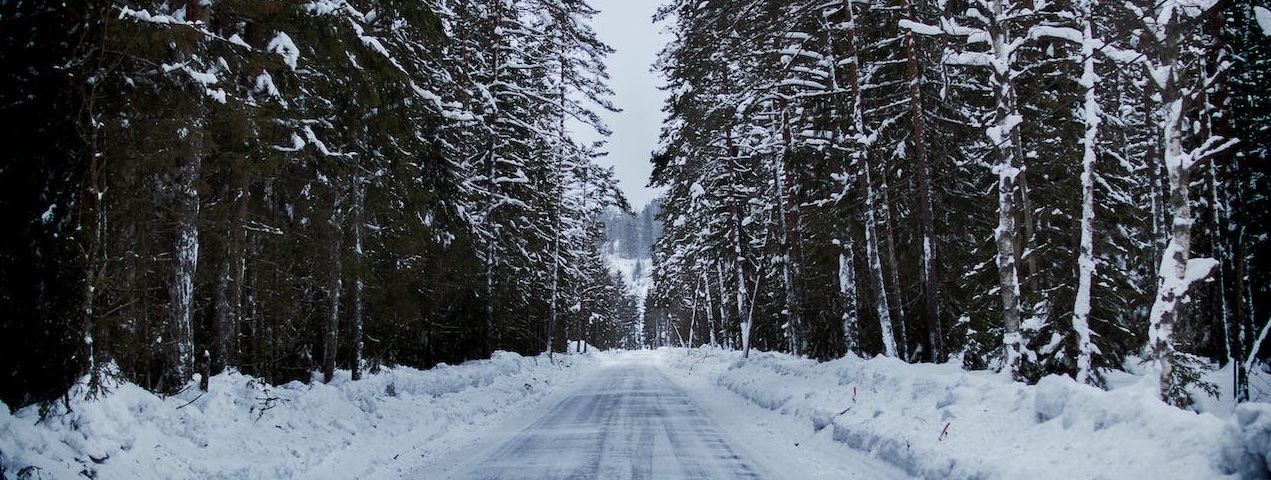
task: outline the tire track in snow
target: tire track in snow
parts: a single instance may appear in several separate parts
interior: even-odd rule
[[[707,478],[758,479],[763,477],[759,470],[725,442],[711,421],[678,386],[651,365],[614,365],[601,371],[575,393],[555,405],[541,418],[500,445],[493,446],[452,472],[441,473],[448,478],[480,480],[509,479],[594,479]],[[434,471],[428,478],[437,478]]]

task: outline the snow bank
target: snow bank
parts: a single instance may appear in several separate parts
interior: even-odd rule
[[[1247,477],[1271,477],[1267,470],[1271,465],[1271,405],[1263,403],[1246,403],[1237,407],[1235,411],[1235,423],[1232,429],[1236,435],[1229,453],[1229,458],[1243,466],[1242,473]]]
[[[447,435],[469,426],[490,424],[534,403],[575,379],[595,363],[583,356],[527,357],[500,352],[491,359],[423,371],[396,367],[354,382],[348,371],[338,372],[332,384],[294,382],[274,387],[235,372],[213,376],[210,391],[202,394],[195,388],[164,399],[131,384],[115,385],[104,399],[71,402],[71,412],[62,409],[40,422],[37,407],[24,408],[12,415],[0,407],[0,477],[75,478],[81,475],[100,478],[169,479],[288,478],[374,478],[384,474],[378,470],[399,459],[433,456],[455,448]],[[71,398],[82,398],[82,392],[73,392]]]
[[[1109,392],[1077,383],[1067,377],[1051,376],[1030,387],[990,372],[967,372],[955,365],[909,364],[883,357],[867,360],[849,358],[823,363],[778,354],[758,353],[745,361],[732,352],[711,351],[709,355],[695,352],[672,361],[680,368],[696,368],[714,375],[718,384],[758,405],[808,423],[816,432],[830,427],[834,440],[870,454],[921,478],[984,479],[1152,478],[1156,479],[1265,478],[1271,457],[1271,405],[1258,403],[1241,405],[1231,420],[1176,409],[1156,400],[1152,381],[1141,381]]]

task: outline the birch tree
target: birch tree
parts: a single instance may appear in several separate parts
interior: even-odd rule
[[[997,178],[997,226],[994,233],[999,282],[996,288],[1001,299],[1003,368],[1012,378],[1021,379],[1021,365],[1025,352],[1025,341],[1021,327],[1020,285],[1018,266],[1018,254],[1021,240],[1019,231],[1017,199],[1020,195],[1019,180],[1024,168],[1018,129],[1023,117],[1019,114],[1014,77],[1017,64],[1015,54],[1023,42],[1013,28],[1020,15],[1018,7],[1000,0],[970,3],[981,13],[982,27],[964,26],[955,18],[943,18],[940,30],[905,20],[902,26],[911,30],[933,34],[941,32],[967,38],[968,42],[985,43],[987,48],[984,52],[963,51],[954,53],[945,60],[950,64],[982,67],[988,69],[988,87],[992,92],[996,106],[985,133],[996,154],[991,170]]]
[[[1192,216],[1190,184],[1193,169],[1216,153],[1233,145],[1234,141],[1217,136],[1204,137],[1196,148],[1185,148],[1185,130],[1189,121],[1185,117],[1189,104],[1205,86],[1206,79],[1188,71],[1185,62],[1190,48],[1183,34],[1191,21],[1212,5],[1167,1],[1142,10],[1150,48],[1145,54],[1147,70],[1161,101],[1155,116],[1160,137],[1160,161],[1168,175],[1170,222],[1168,240],[1158,267],[1156,295],[1150,313],[1148,335],[1148,352],[1159,380],[1161,398],[1172,405],[1183,406],[1192,403],[1185,388],[1191,379],[1176,347],[1174,333],[1193,284],[1207,279],[1217,265],[1217,260],[1203,257],[1191,258],[1192,226],[1196,219]],[[1214,108],[1204,104],[1201,109]]]

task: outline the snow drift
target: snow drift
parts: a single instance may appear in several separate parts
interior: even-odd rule
[[[566,385],[593,364],[586,357],[557,355],[555,360],[498,352],[492,359],[430,369],[392,368],[351,382],[348,371],[339,372],[331,384],[294,382],[275,387],[235,372],[213,376],[209,393],[192,388],[164,399],[129,383],[115,385],[104,399],[82,401],[83,390],[72,391],[69,413],[60,403],[53,414],[40,421],[38,407],[23,408],[12,415],[0,404],[0,478],[24,478],[190,479],[267,478],[372,478],[389,475],[380,471],[395,460],[433,456],[454,447],[451,433],[475,425],[490,424]]]
[[[1180,410],[1157,400],[1154,380],[1148,379],[1108,391],[1076,383],[1068,377],[1050,376],[1031,386],[1010,381],[1009,377],[988,372],[967,372],[955,365],[907,364],[893,358],[848,358],[822,363],[781,354],[759,353],[745,360],[730,352],[705,356],[695,353],[680,358],[681,367],[703,369],[716,377],[718,384],[754,403],[808,423],[812,430],[830,429],[834,440],[878,457],[921,478],[986,479],[1152,478],[1156,479],[1265,478],[1271,457],[1271,404],[1251,403],[1238,406],[1232,419]]]

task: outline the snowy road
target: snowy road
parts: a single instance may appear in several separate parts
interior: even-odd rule
[[[607,367],[575,392],[550,408],[541,418],[502,443],[475,454],[472,458],[430,475],[459,479],[562,479],[566,478],[611,479],[681,478],[688,479],[751,479],[768,477],[725,442],[711,421],[686,393],[650,364],[629,364]],[[423,478],[434,478],[422,471]]]

